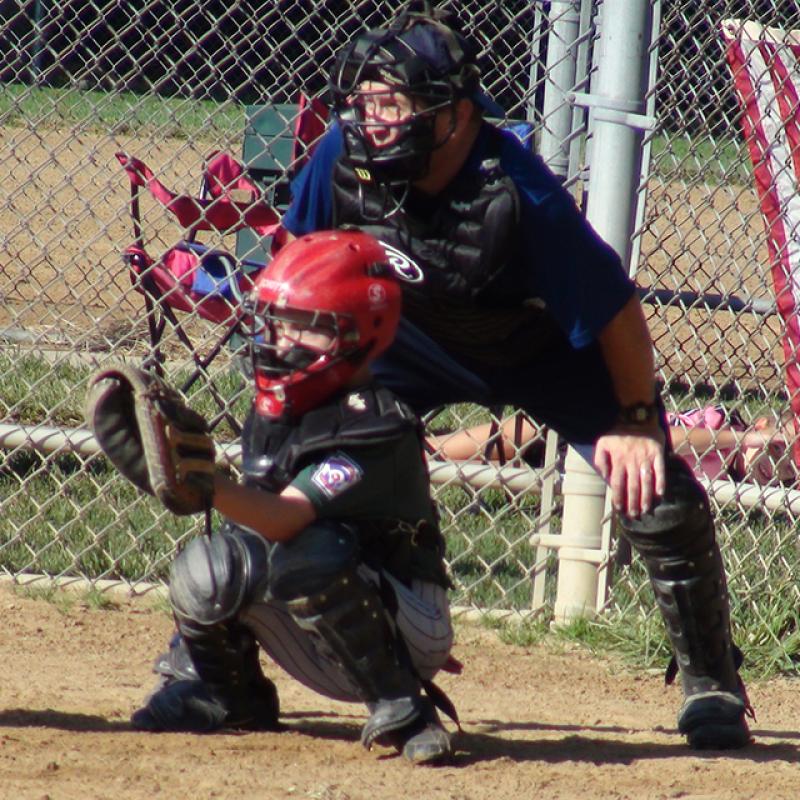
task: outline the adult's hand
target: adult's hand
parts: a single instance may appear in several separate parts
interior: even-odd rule
[[[613,430],[598,439],[595,449],[594,464],[611,489],[613,507],[618,512],[634,518],[651,511],[657,499],[663,495],[666,487],[664,448],[664,435],[660,428],[653,426],[653,428]]]

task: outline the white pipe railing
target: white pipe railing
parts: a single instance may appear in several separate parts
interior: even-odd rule
[[[610,525],[611,521],[604,504],[605,484],[582,457],[572,450],[567,453],[567,472],[563,476],[553,468],[545,469],[455,461],[429,463],[431,482],[436,485],[466,484],[476,488],[502,488],[516,495],[532,492],[539,493],[549,478],[565,497],[561,534],[534,533],[529,541],[534,547],[555,550],[559,557],[558,585],[554,614],[556,623],[593,613],[605,599],[598,596],[599,578],[610,563],[611,549],[603,528],[594,524],[598,516]],[[0,423],[0,450],[32,449],[43,454],[73,454],[90,457],[103,453],[91,431],[81,428],[60,428],[41,425],[27,426]],[[722,505],[734,502],[745,508],[758,507],[766,511],[780,510],[800,516],[800,491],[781,486],[767,487],[750,483],[721,480],[711,481],[700,479],[710,496]],[[241,445],[231,443],[217,446],[217,461],[241,466]],[[63,577],[65,582],[80,581],[79,577]]]
[[[540,491],[541,483],[553,470],[549,470],[454,461],[442,462],[432,461],[429,465],[432,484],[445,485],[453,482],[468,484],[476,488],[493,487],[506,489],[515,494]],[[101,454],[101,449],[96,439],[89,430],[81,428],[61,428],[41,425],[27,426],[0,424],[0,448],[7,451],[22,448],[32,449],[43,454],[73,453],[87,457]],[[217,461],[241,466],[241,446],[235,443],[217,444]]]
[[[565,477],[550,470],[527,467],[498,466],[467,461],[432,462],[428,464],[432,483],[438,485],[459,482],[481,488],[485,487],[506,488],[516,495],[530,492],[539,493],[542,482],[548,477],[555,477],[556,484],[563,487]],[[0,423],[0,450],[32,449],[44,454],[72,453],[88,457],[101,454],[101,449],[92,433],[85,428],[62,428],[40,425],[26,426]],[[758,507],[767,511],[781,510],[800,516],[800,490],[782,486],[764,486],[752,483],[698,478],[711,497],[721,506],[735,501],[744,508]],[[238,466],[241,462],[241,445],[232,443],[217,446],[218,461]],[[548,542],[548,547],[560,547],[559,542],[565,541],[562,535],[549,535],[540,537]],[[579,471],[583,472],[584,461],[578,462]]]

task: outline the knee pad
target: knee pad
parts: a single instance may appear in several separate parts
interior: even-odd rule
[[[343,573],[354,571],[358,563],[359,547],[356,533],[346,525],[327,521],[317,521],[306,528],[289,541],[275,544],[271,549],[269,564],[269,589],[272,596],[279,600],[286,602],[299,597],[313,595],[329,586],[334,579]]]
[[[673,454],[668,454],[666,466],[667,488],[663,496],[652,511],[637,518],[620,516],[620,527],[632,544],[643,554],[657,556],[678,551],[688,553],[701,551],[714,543],[713,525],[707,495],[684,460]]]
[[[172,607],[177,617],[206,625],[211,625],[232,619],[255,598],[267,581],[268,543],[258,536],[229,526],[210,537],[200,536],[191,541],[177,557],[171,568],[169,590]]]

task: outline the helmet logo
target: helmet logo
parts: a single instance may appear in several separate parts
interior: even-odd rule
[[[367,293],[370,306],[373,307],[385,305],[386,301],[386,292],[384,287],[378,283],[373,283],[369,285]]]
[[[256,406],[257,410],[262,416],[273,417],[279,416],[283,410],[283,402],[271,394],[263,393],[258,393],[256,400]]]
[[[362,412],[366,410],[366,402],[363,396],[358,393],[348,395],[347,402],[347,406],[356,411]]]
[[[424,274],[421,268],[405,254],[396,248],[381,241],[380,243],[384,248],[390,265],[398,278],[409,283],[421,283],[424,279]]]

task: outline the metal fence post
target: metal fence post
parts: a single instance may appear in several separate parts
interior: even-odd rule
[[[643,114],[651,29],[651,9],[649,0],[604,0],[596,51],[597,75],[590,95],[575,95],[574,102],[592,107],[591,124],[592,147],[586,216],[600,236],[618,252],[626,268],[630,257],[634,218],[641,165],[643,130],[654,127],[655,121]]]
[[[590,94],[573,94],[573,102],[591,108],[592,153],[586,214],[588,220],[602,237],[616,250],[626,266],[630,255],[637,193],[640,176],[642,130],[653,123],[641,114],[649,53],[651,26],[651,10],[649,0],[605,0],[602,6],[598,40],[595,46],[597,74]],[[598,604],[598,565],[606,561],[600,547],[603,541],[603,521],[607,516],[606,492],[601,480],[578,454],[570,448],[565,468],[562,534],[564,541],[559,550],[559,573],[554,622],[562,623],[594,611]]]
[[[581,0],[552,0],[549,12],[549,32],[547,40],[547,56],[541,132],[539,153],[550,169],[562,179],[566,179],[569,166],[569,156],[573,119],[573,109],[568,101],[569,93],[575,90],[576,78],[577,44],[579,40],[579,25],[581,18]]]

